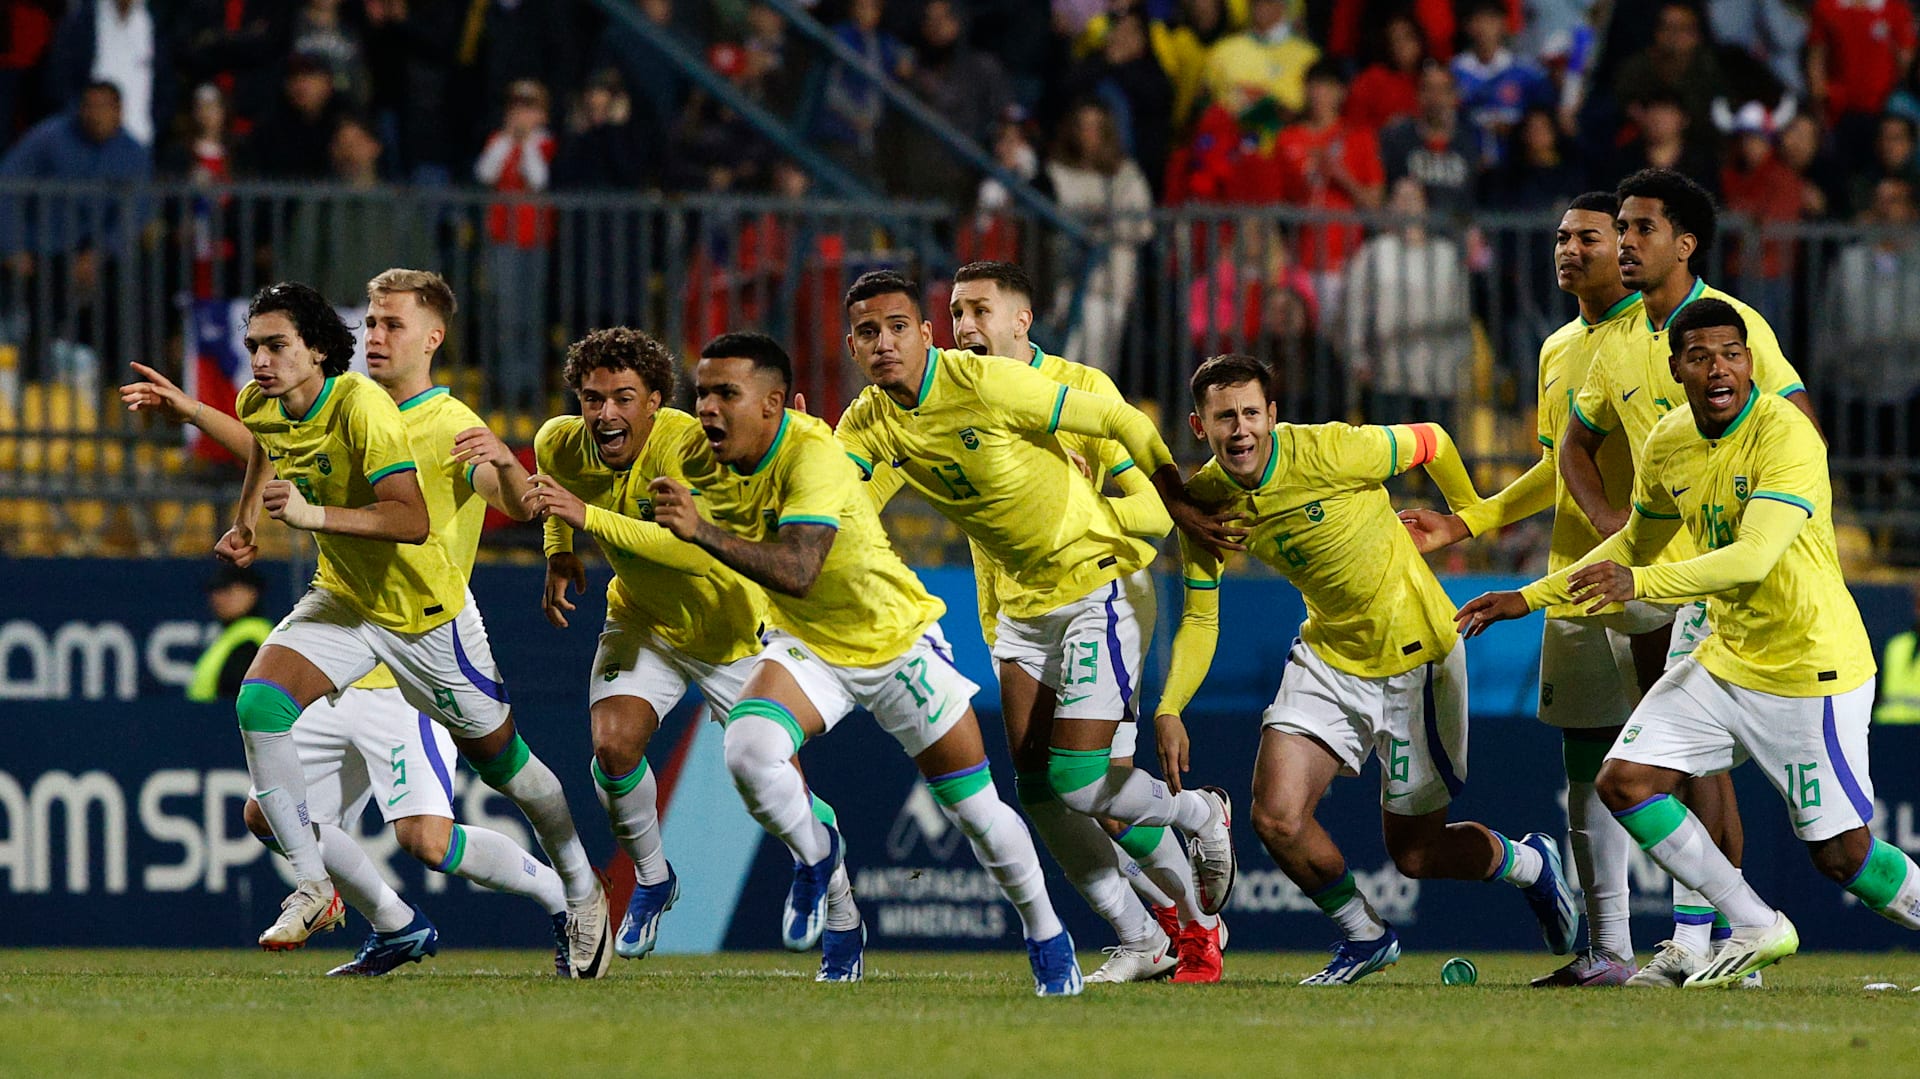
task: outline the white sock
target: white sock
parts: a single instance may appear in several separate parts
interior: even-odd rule
[[[345,902],[365,917],[376,932],[389,933],[397,931],[410,923],[414,915],[413,909],[386,881],[372,860],[350,835],[335,825],[322,823],[317,826],[326,873],[331,877]]]
[[[801,861],[812,865],[827,857],[832,848],[828,830],[813,814],[811,798],[800,773],[789,762],[795,751],[794,739],[783,726],[760,715],[746,714],[730,720],[723,740],[727,768],[750,815],[781,842]]]
[[[1064,931],[1050,900],[1037,850],[1023,820],[1013,808],[1002,802],[996,790],[990,785],[952,805],[941,805],[942,811],[967,837],[977,860],[991,875],[1021,918],[1025,939],[1044,942]]]
[[[615,840],[634,862],[637,881],[642,884],[657,884],[667,880],[668,869],[663,850],[657,805],[658,794],[657,783],[652,769],[644,757],[635,769],[624,776],[608,777],[596,758],[591,767],[595,792],[608,817],[610,827]]]
[[[1309,895],[1309,899],[1339,926],[1346,939],[1354,941],[1376,941],[1385,935],[1387,926],[1358,887],[1349,869],[1335,881],[1320,890]]]
[[[1116,842],[1114,848],[1116,863],[1122,875],[1144,904],[1151,909],[1174,906],[1174,900],[1166,894],[1136,859]]]
[[[1142,770],[1129,766],[1109,767],[1100,780],[1074,791],[1059,794],[1060,799],[1071,809],[1089,816],[1104,817],[1134,825],[1163,826],[1172,825],[1190,833],[1202,830],[1211,822],[1213,802],[1196,791],[1172,792],[1166,784]]]
[[[1775,911],[1749,886],[1741,873],[1715,845],[1696,815],[1669,796],[1659,796],[1616,816],[1654,860],[1680,883],[1702,894],[1709,905],[1725,916],[1734,929],[1772,925]],[[1703,947],[1698,954],[1708,954]]]
[[[552,770],[529,752],[525,762],[511,778],[494,788],[514,802],[532,826],[543,850],[564,883],[568,903],[585,903],[593,898],[600,886],[577,832],[562,786]]]
[[[257,731],[241,729],[248,768],[257,801],[283,853],[300,881],[327,881],[328,875],[317,834],[309,818],[304,773],[290,731]]]
[[[565,911],[568,900],[562,880],[553,869],[541,863],[506,835],[492,830],[463,824],[454,824],[447,855],[436,870],[463,878],[497,892],[525,897],[537,903],[550,915]]]
[[[1536,883],[1544,869],[1544,858],[1539,852],[1528,846],[1512,841],[1497,831],[1488,829],[1504,850],[1503,862],[1494,874],[1496,878],[1523,888]]]
[[[1079,892],[1097,914],[1112,926],[1121,945],[1139,945],[1154,939],[1158,928],[1148,910],[1122,876],[1112,855],[1110,838],[1094,819],[1075,812],[1053,797],[1027,802],[1024,807],[1034,829]]]
[[[1683,884],[1676,877],[1671,886],[1674,921],[1672,939],[1696,954],[1704,956],[1711,954],[1715,915],[1715,908],[1705,895]]]
[[[826,922],[826,928],[835,931],[847,931],[858,927],[861,923],[861,914],[853,896],[848,873],[844,864],[837,867],[829,883]]]
[[[1574,863],[1584,889],[1590,948],[1620,961],[1631,961],[1634,955],[1630,926],[1629,864],[1633,841],[1599,799],[1594,783],[1569,781],[1568,796],[1569,839]]]
[[[1193,871],[1184,846],[1172,828],[1164,831],[1158,844],[1139,864],[1145,872],[1170,898],[1177,910],[1182,924],[1197,922],[1209,929],[1218,923],[1218,916],[1201,913],[1193,883]]]

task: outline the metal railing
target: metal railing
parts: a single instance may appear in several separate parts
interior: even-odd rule
[[[572,409],[557,378],[567,343],[602,325],[639,325],[688,354],[725,329],[763,328],[788,344],[813,411],[834,417],[860,386],[844,354],[842,292],[861,271],[886,266],[919,277],[937,336],[946,336],[948,283],[957,264],[984,257],[1020,261],[1036,279],[1036,340],[1049,350],[1108,369],[1189,457],[1198,451],[1173,422],[1187,410],[1185,381],[1199,360],[1222,351],[1249,351],[1273,364],[1286,420],[1439,418],[1453,430],[1487,491],[1536,459],[1533,419],[1538,342],[1574,312],[1553,284],[1549,215],[1485,215],[1468,222],[1317,214],[1279,207],[1192,207],[1081,219],[1100,247],[1089,265],[1078,241],[1024,214],[954,216],[931,204],[575,194],[520,201],[484,192],[277,186],[101,188],[0,184],[0,553],[203,551],[237,484],[233,465],[189,448],[177,428],[120,411],[113,389],[136,359],[173,374],[214,363],[238,320],[231,302],[276,279],[307,280],[345,309],[364,304],[364,281],[393,264],[434,269],[447,276],[462,304],[437,362],[438,376],[520,446],[544,417]],[[1920,234],[1827,226],[1759,229],[1731,220],[1703,275],[1765,313],[1810,388],[1830,439],[1838,515],[1885,559],[1920,563],[1920,415]],[[903,543],[922,562],[957,557],[964,546],[934,521],[906,522]],[[498,546],[533,546],[530,530],[501,530]],[[1522,556],[1475,552],[1507,569]]]

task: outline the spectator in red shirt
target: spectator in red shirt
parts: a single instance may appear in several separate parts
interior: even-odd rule
[[[1392,120],[1413,115],[1418,109],[1419,72],[1427,54],[1417,26],[1409,15],[1397,14],[1387,21],[1380,36],[1379,58],[1356,77],[1350,89],[1343,112],[1346,121],[1376,133]]]
[[[1888,98],[1910,68],[1916,44],[1915,23],[1907,0],[1815,0],[1810,13],[1807,44],[1807,86],[1814,103],[1824,108],[1827,121],[1839,143],[1843,160],[1850,164],[1866,159],[1873,136],[1873,119],[1885,108]]]
[[[518,200],[488,207],[488,320],[492,329],[491,371],[504,400],[513,406],[532,407],[542,389],[547,357],[543,346],[550,211]],[[509,88],[502,127],[490,136],[475,167],[476,180],[503,194],[523,196],[546,191],[557,144],[548,128],[549,104],[546,88],[535,80],[519,80]]]
[[[1716,120],[1729,141],[1730,155],[1721,172],[1721,194],[1726,209],[1762,229],[1771,224],[1798,222],[1823,201],[1809,191],[1810,183],[1781,159],[1774,149],[1774,141],[1795,112],[1791,100],[1772,112],[1759,102],[1749,102],[1734,110],[1716,107]],[[1784,310],[1791,302],[1792,241],[1773,239],[1763,243],[1759,265],[1754,265],[1748,236],[1736,233],[1728,237],[1726,276],[1740,278],[1742,292],[1762,313]]]
[[[1384,172],[1374,134],[1340,119],[1346,91],[1335,61],[1318,61],[1307,73],[1305,118],[1281,131],[1270,154],[1280,181],[1281,201],[1311,210],[1334,211],[1371,210],[1380,207],[1384,186]],[[1359,225],[1312,224],[1301,227],[1298,248],[1301,264],[1315,279],[1316,289],[1326,304],[1337,306],[1339,271],[1362,237]]]

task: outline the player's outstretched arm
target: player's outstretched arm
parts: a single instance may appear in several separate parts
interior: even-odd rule
[[[1394,443],[1396,450],[1401,440],[1411,439],[1411,453],[1405,465],[1406,469],[1421,466],[1434,481],[1451,509],[1458,512],[1482,501],[1466,469],[1463,458],[1450,435],[1442,425],[1430,421],[1406,425],[1396,425],[1390,429],[1396,436]],[[1401,462],[1397,461],[1393,465],[1396,472],[1401,471]]]
[[[529,482],[529,474],[508,445],[488,427],[478,426],[460,432],[455,438],[452,450],[453,459],[472,467],[471,481],[473,488],[490,506],[518,522],[532,519],[532,513],[525,503]]]
[[[1556,454],[1559,472],[1576,504],[1602,537],[1612,536],[1626,526],[1630,514],[1609,504],[1596,457],[1606,434],[1591,428],[1577,413],[1572,416],[1558,446]]]
[[[1555,467],[1550,456],[1544,457],[1498,493],[1451,514],[1416,508],[1399,511],[1399,516],[1421,554],[1428,554],[1497,528],[1522,520],[1551,506],[1554,498],[1556,476]]]
[[[1743,516],[1733,543],[1683,561],[1653,566],[1640,566],[1628,571],[1627,587],[1631,590],[1630,598],[1665,601],[1710,595],[1762,581],[1775,567],[1810,519],[1811,508],[1798,502],[1782,501],[1783,496],[1762,494],[1753,495]]]
[[[129,366],[145,380],[120,386],[120,396],[130,412],[155,412],[172,420],[197,427],[230,453],[242,460],[250,459],[254,442],[252,434],[239,420],[216,409],[207,409],[205,403],[192,398],[157,370],[135,361]]]
[[[796,523],[781,525],[774,539],[762,542],[752,541],[723,530],[700,516],[689,489],[667,477],[659,477],[648,486],[653,497],[656,521],[681,539],[693,543],[749,579],[781,594],[804,597],[812,590],[839,529],[832,524]]]
[[[268,482],[261,491],[261,503],[269,515],[293,527],[306,531],[407,544],[423,544],[430,535],[430,520],[415,469],[410,467],[385,475],[372,486],[377,500],[364,507],[315,506],[309,503],[295,484],[277,479]]]
[[[1181,714],[1205,680],[1217,647],[1219,623],[1217,582],[1214,588],[1187,587],[1181,622],[1173,642],[1171,663],[1164,690],[1155,715],[1155,735],[1163,776],[1170,789],[1176,792],[1182,789],[1181,774],[1188,771],[1190,742]]]
[[[710,572],[716,563],[710,555],[676,537],[663,526],[586,503],[552,477],[543,473],[530,476],[524,501],[530,516],[540,516],[548,523],[559,522],[561,528],[550,533],[550,541],[564,535],[564,545],[549,542],[550,548],[571,550],[571,532],[584,531],[616,549],[687,575],[700,575]]]

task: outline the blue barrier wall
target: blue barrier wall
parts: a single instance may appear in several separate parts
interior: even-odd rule
[[[211,629],[199,588],[210,562],[32,561],[0,565],[0,945],[242,945],[268,921],[286,888],[278,863],[247,835],[238,817],[248,783],[230,708],[186,704],[181,690]],[[855,881],[878,947],[1018,947],[1018,925],[891,740],[859,716],[803,752],[811,783],[840,810]],[[650,756],[661,775],[668,852],[683,876],[684,900],[662,925],[664,949],[772,948],[790,863],[739,808],[719,755],[719,730],[684,705],[666,722]],[[551,629],[537,611],[538,569],[483,566],[473,580],[524,734],[567,783],[590,855],[604,865],[615,851],[588,782],[584,684],[602,604],[589,595],[569,631]],[[1511,833],[1565,830],[1556,738],[1532,720],[1538,650],[1538,619],[1503,626],[1469,646],[1474,727],[1468,782],[1457,811]],[[1245,795],[1258,721],[1302,612],[1299,597],[1283,581],[1231,580],[1223,593],[1223,642],[1210,680],[1189,714],[1194,776]],[[1337,782],[1321,814],[1383,912],[1420,948],[1529,948],[1538,937],[1519,897],[1501,885],[1409,882],[1394,873],[1379,840],[1376,776]],[[1882,948],[1906,939],[1812,872],[1765,777],[1743,768],[1737,778],[1747,817],[1747,869],[1763,892],[1799,920],[1810,948]],[[534,908],[421,870],[373,822],[366,825],[378,862],[439,922],[450,946],[542,945],[545,921]],[[1228,912],[1237,948],[1319,947],[1332,930],[1241,828],[1242,879]],[[937,570],[923,576],[951,606],[945,624],[962,668],[989,690],[976,700],[1003,795],[1012,788],[986,651],[974,628],[973,584],[966,571]],[[1876,828],[1885,839],[1920,854],[1913,813],[1920,786],[1909,764],[1920,750],[1920,728],[1875,731]],[[461,768],[455,802],[460,815],[532,843],[511,807]],[[1634,866],[1634,902],[1643,943],[1665,935],[1666,878],[1644,859]],[[1876,642],[1907,624],[1911,609],[1904,589],[1856,589]],[[1049,876],[1058,904],[1083,946],[1107,943],[1108,935],[1056,871]],[[1146,677],[1146,700],[1154,700],[1179,596],[1163,588],[1160,637]],[[1447,583],[1457,600],[1511,582],[1461,578]],[[298,587],[289,580],[265,613],[283,613]]]

